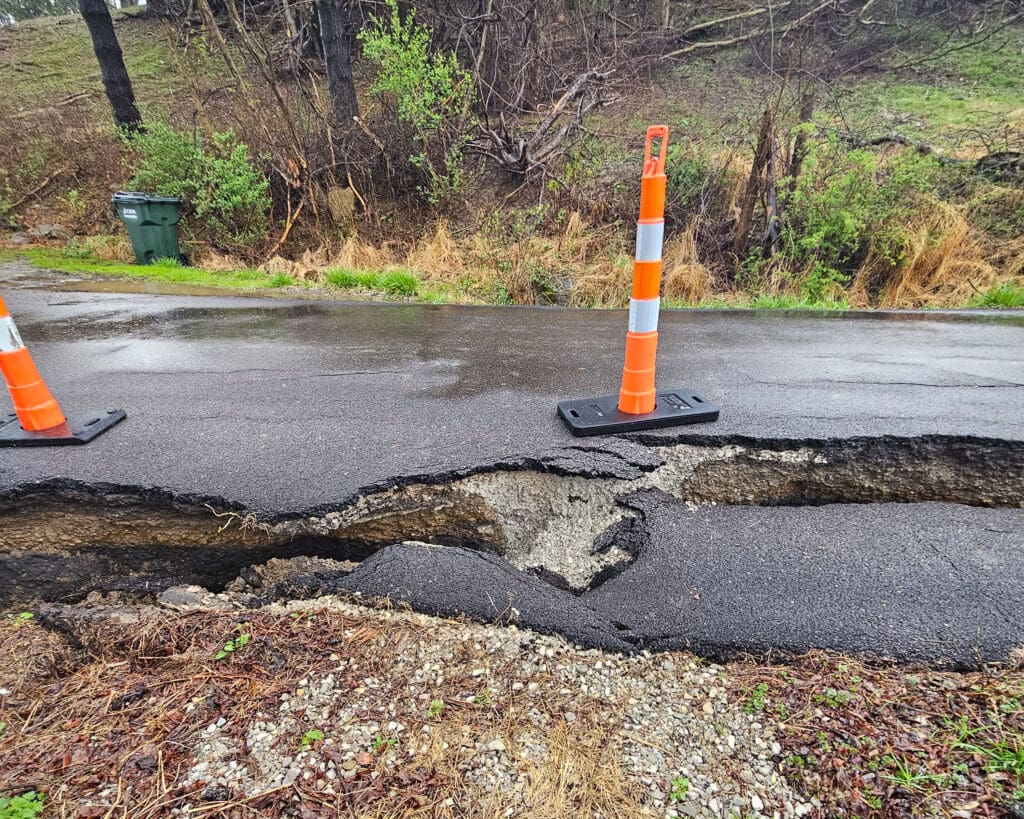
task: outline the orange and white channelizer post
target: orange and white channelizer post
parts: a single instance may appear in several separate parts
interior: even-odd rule
[[[625,348],[625,359],[619,394],[563,401],[558,404],[558,413],[575,436],[605,435],[718,420],[719,408],[706,399],[688,389],[656,392],[655,379],[662,268],[662,250],[665,225],[664,217],[667,185],[666,168],[668,128],[662,124],[647,129],[644,155],[633,280]]]
[[[33,433],[65,425],[66,418],[45,384],[20,336],[19,332],[1,297],[0,299],[0,366],[14,405],[15,413],[22,428]]]
[[[625,358],[618,404],[619,412],[636,415],[652,413],[656,405],[655,372],[660,304],[660,288],[663,262],[662,257],[666,187],[665,165],[668,141],[668,128],[662,124],[647,129],[637,229],[633,282],[626,339]],[[651,152],[656,139],[660,141],[656,156]]]
[[[7,416],[0,414],[0,447],[11,447],[84,444],[126,417],[124,410],[105,410],[68,420],[47,387],[21,337],[4,301],[0,297],[0,371],[13,401],[14,413]]]

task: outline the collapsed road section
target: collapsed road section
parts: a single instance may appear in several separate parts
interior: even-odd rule
[[[22,485],[0,497],[0,605],[7,609],[39,603],[73,604],[93,592],[114,592],[145,603],[190,584],[232,597],[240,606],[344,592],[407,603],[422,611],[518,624],[610,650],[689,648],[714,658],[830,647],[871,657],[962,667],[1007,659],[1024,641],[1024,560],[1024,442],[946,437],[787,440],[691,437],[676,441],[609,438],[454,473],[418,476],[373,486],[334,505],[275,515],[253,512],[228,499],[171,494],[157,489],[53,481]],[[269,573],[261,566],[295,558],[293,571]]]

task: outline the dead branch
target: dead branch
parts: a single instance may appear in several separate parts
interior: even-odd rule
[[[66,167],[62,167],[43,180],[43,182],[38,185],[9,206],[7,210],[12,213],[15,211],[30,198],[37,195],[56,179],[68,170]]]
[[[726,47],[753,40],[761,36],[766,32],[760,28],[751,32],[720,40],[696,42],[661,56],[662,60],[669,59],[700,50]],[[826,0],[801,16],[780,27],[773,29],[774,36],[783,36],[802,26],[814,17],[828,8],[834,5],[834,0]]]
[[[582,128],[583,121],[601,102],[599,91],[600,85],[612,72],[593,69],[582,73],[552,106],[528,139],[509,127],[503,113],[499,117],[497,128],[482,123],[479,127],[489,143],[474,142],[467,146],[467,151],[489,157],[505,170],[517,176],[525,176],[545,167],[562,151],[568,137]],[[572,103],[577,103],[572,116],[567,116]],[[551,131],[559,121],[563,122],[555,131]]]
[[[680,37],[684,38],[688,35],[737,21],[757,17],[770,13],[784,10],[790,6],[791,2],[784,2],[774,7],[764,7],[733,14],[712,20],[694,24],[680,32]]]

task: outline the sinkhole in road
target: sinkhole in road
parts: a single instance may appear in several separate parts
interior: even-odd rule
[[[58,481],[24,486],[0,497],[0,609],[41,600],[73,602],[94,591],[116,591],[144,597],[184,583],[219,591],[254,567],[276,559],[315,558],[299,566],[333,567],[341,573],[384,547],[405,542],[457,546],[498,555],[513,566],[577,594],[592,589],[627,566],[644,546],[643,514],[627,500],[638,491],[658,491],[688,504],[779,505],[943,502],[985,507],[1024,507],[1024,445],[997,439],[930,437],[817,440],[695,439],[670,444],[661,439],[608,439],[453,474],[407,477],[371,488],[336,506],[289,513],[256,513],[228,500],[122,486],[72,484]]]

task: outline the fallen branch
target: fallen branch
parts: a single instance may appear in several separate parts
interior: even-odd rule
[[[66,167],[62,167],[48,177],[41,183],[9,206],[7,211],[13,212],[30,198],[38,194],[57,178],[68,170]]]
[[[765,7],[737,13],[720,18],[695,24],[683,30],[679,35],[682,37],[701,31],[739,20],[748,19],[788,8],[792,4],[789,2],[785,2],[773,7]]]
[[[696,42],[661,56],[660,60],[668,59],[701,50],[726,47],[752,40],[766,33],[766,29],[760,29],[730,38],[720,40]],[[784,36],[795,29],[803,25],[812,18],[826,9],[834,5],[834,0],[826,0],[801,16],[778,28],[772,29],[773,34],[777,36]]]

